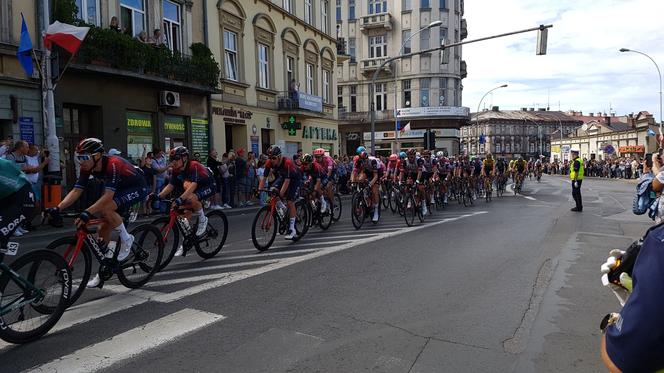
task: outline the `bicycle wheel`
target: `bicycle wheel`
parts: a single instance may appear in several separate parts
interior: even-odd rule
[[[413,196],[410,194],[405,196],[403,200],[403,205],[402,209],[404,214],[403,215],[405,219],[407,226],[413,226],[416,213],[416,204]]]
[[[305,200],[300,200],[295,202],[296,213],[296,217],[295,226],[296,234],[293,238],[293,242],[300,240],[308,232],[312,218],[310,211]]]
[[[332,213],[329,208],[325,211],[319,213],[319,217],[318,221],[319,225],[322,230],[327,230],[330,226],[332,224],[333,218]],[[328,205],[329,207],[329,202]]]
[[[352,223],[355,229],[360,229],[363,224],[366,214],[366,206],[364,206],[363,198],[361,194],[357,192],[352,194],[351,203],[351,217]]]
[[[384,185],[381,185],[380,196],[380,203],[382,204],[382,208],[385,209],[389,208],[389,193],[382,189],[386,188],[386,184],[382,184]]]
[[[26,289],[24,285],[18,283],[8,271],[0,275],[0,320],[0,339],[10,343],[20,344],[34,341],[48,332],[58,321],[70,303],[71,287],[71,273],[68,268],[68,264],[58,253],[48,250],[35,250],[18,258],[9,266],[14,273],[31,283],[35,287]]]
[[[170,219],[167,215],[154,220],[150,223],[158,228],[161,232],[164,243],[164,254],[158,271],[163,271],[171,261],[179,245],[179,238],[180,232],[177,223],[174,223],[171,229],[167,229]]]
[[[256,249],[260,251],[265,251],[271,246],[276,236],[278,221],[272,213],[270,204],[265,206],[261,207],[254,218],[252,225],[252,241]]]
[[[198,240],[195,245],[196,251],[201,258],[208,259],[213,257],[221,251],[227,237],[228,231],[228,221],[224,211],[212,210],[207,213],[208,223],[206,232],[202,239]]]
[[[76,237],[63,237],[56,240],[47,245],[46,250],[52,250],[62,256],[69,266],[71,283],[71,294],[68,306],[73,305],[78,299],[86,288],[88,282],[92,271],[92,253],[85,242],[76,258],[73,258],[73,252],[76,245]]]
[[[339,193],[334,193],[333,197],[334,199],[334,207],[332,212],[332,216],[333,222],[339,221],[342,211],[342,206],[341,197]]]
[[[143,224],[136,227],[130,232],[135,238],[130,254],[126,260],[120,264],[117,274],[119,280],[126,288],[138,288],[146,284],[159,269],[163,254],[164,246],[163,238],[159,229],[153,225],[149,224]]]

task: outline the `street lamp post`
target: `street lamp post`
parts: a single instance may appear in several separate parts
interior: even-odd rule
[[[476,128],[479,128],[480,110],[480,108],[481,104],[488,94],[489,94],[495,90],[502,88],[504,88],[508,86],[507,84],[503,84],[503,85],[495,87],[485,93],[482,97],[478,104],[477,110],[476,121]],[[478,140],[479,142],[479,138],[478,136]],[[479,150],[479,145],[478,148]]]
[[[659,105],[660,109],[659,112],[659,116],[660,120],[659,127],[660,140],[658,145],[661,149],[661,144],[663,140],[662,131],[662,109],[663,105],[662,96],[662,77],[660,69],[658,65],[652,57],[645,53],[636,50],[632,50],[627,48],[622,48],[618,51],[623,52],[631,52],[643,55],[652,61],[656,68],[659,76]]]
[[[422,28],[416,32],[410,35],[407,39],[403,41],[399,51],[399,55],[402,55],[405,47],[405,44],[409,41],[416,35],[420,33],[425,30],[428,30],[435,27],[442,25],[442,21],[438,20],[432,22],[428,25]],[[395,131],[396,131],[397,124],[398,120],[397,115],[397,102],[398,98],[397,91],[398,93],[397,86],[398,83],[397,78],[397,73],[396,64],[395,62],[394,79],[394,103],[395,107],[394,109]],[[395,140],[398,136],[398,130],[395,134]]]

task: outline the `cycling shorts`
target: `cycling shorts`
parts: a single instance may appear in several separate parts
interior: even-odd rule
[[[117,206],[116,212],[121,216],[124,216],[129,210],[131,206],[137,203],[141,202],[145,200],[148,194],[148,188],[144,185],[129,188],[122,190],[116,191],[114,195],[113,200]]]
[[[0,201],[0,248],[4,247],[9,238],[13,233],[23,222],[28,221],[32,218],[34,211],[35,204],[34,199],[34,195],[31,184],[28,181],[21,189],[1,200]]]
[[[299,188],[301,184],[301,180],[298,178],[291,178],[288,189],[286,192],[285,199],[289,201],[295,201],[298,195]],[[283,184],[284,179],[280,177],[274,181],[273,186],[279,190],[280,190]]]
[[[216,193],[218,189],[215,182],[213,181],[210,183],[205,184],[207,185],[198,185],[196,190],[194,193],[197,197],[199,201],[202,201],[212,196]]]

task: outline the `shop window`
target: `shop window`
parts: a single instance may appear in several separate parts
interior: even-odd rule
[[[153,121],[151,113],[128,111],[126,112],[127,124],[127,158],[135,163],[142,154],[144,144],[148,150],[152,150],[153,138]]]

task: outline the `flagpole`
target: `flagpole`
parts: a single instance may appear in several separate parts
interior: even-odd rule
[[[32,50],[32,56],[36,64],[37,64],[39,76],[42,81],[43,81],[42,68],[42,66],[38,59],[34,50],[34,47]]]
[[[44,72],[43,77],[42,92],[44,99],[44,110],[46,114],[46,127],[47,131],[46,144],[50,153],[48,168],[50,173],[60,173],[60,151],[59,142],[56,133],[54,98],[51,65],[51,52],[43,42],[43,55],[42,65]],[[43,29],[45,34],[50,22],[49,5],[49,0],[43,0],[43,6],[44,12],[43,21]]]
[[[58,77],[55,81],[55,84],[53,88],[54,90],[57,86],[57,85],[63,76],[68,67],[73,59],[73,58],[75,55],[76,54],[71,54],[66,64],[62,70],[62,71]]]

